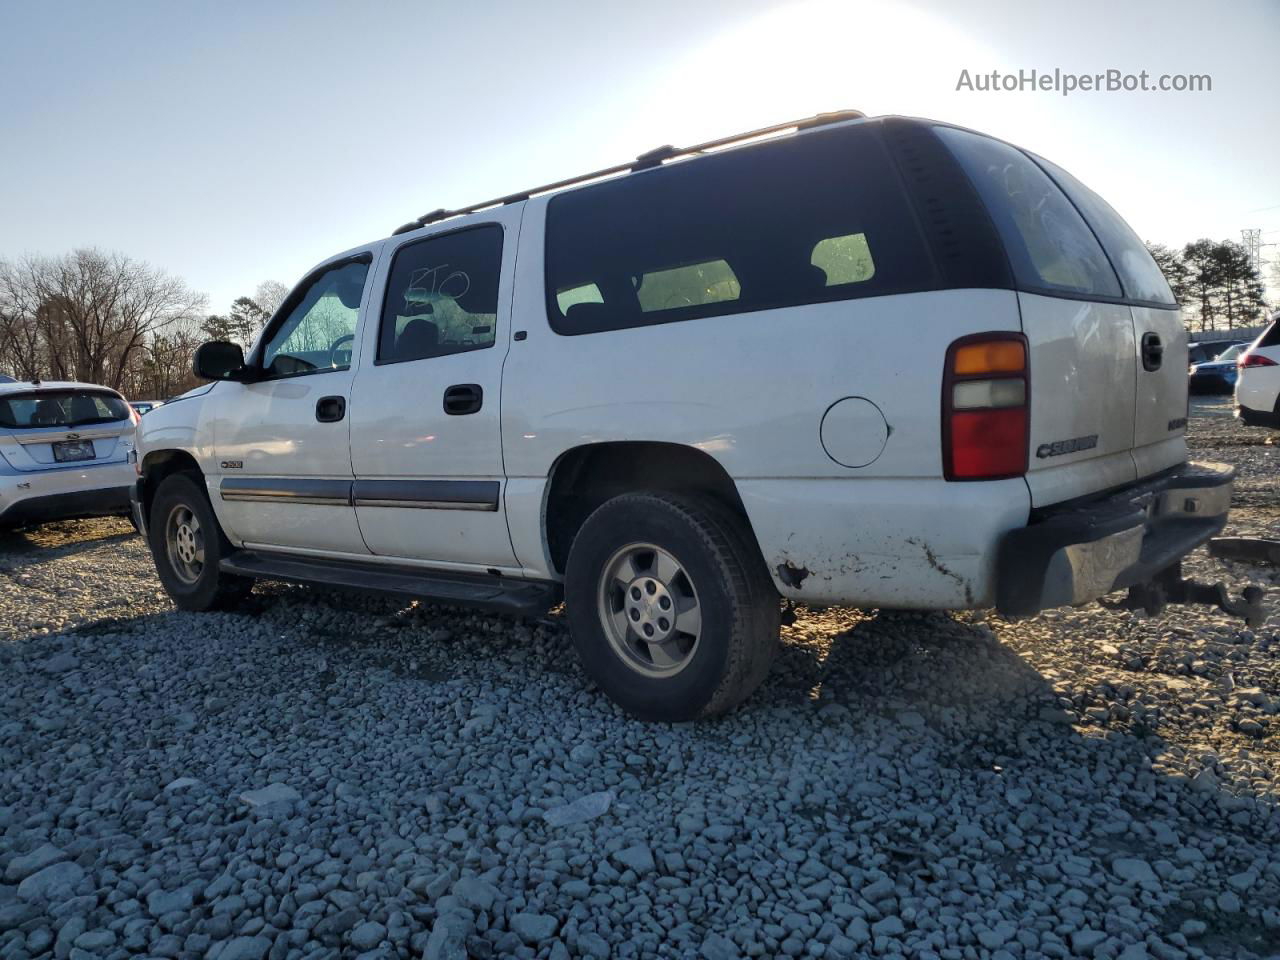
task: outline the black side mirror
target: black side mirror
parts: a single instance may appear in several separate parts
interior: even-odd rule
[[[207,380],[237,380],[241,381],[250,379],[246,367],[242,348],[237,344],[225,341],[211,341],[203,344],[196,350],[193,360],[193,372],[197,377]]]

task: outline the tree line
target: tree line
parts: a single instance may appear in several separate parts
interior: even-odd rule
[[[260,284],[253,297],[239,297],[226,315],[206,314],[207,296],[191,289],[183,280],[123,254],[92,249],[80,249],[58,256],[29,256],[14,260],[0,260],[0,371],[21,380],[69,380],[107,385],[134,399],[167,399],[199,384],[191,370],[194,350],[207,339],[229,339],[247,347],[289,292],[283,285],[271,280]]]
[[[1167,279],[1177,300],[1183,307],[1183,315],[1189,329],[1203,331],[1249,326],[1262,322],[1266,307],[1263,282],[1243,245],[1230,240],[1215,242],[1208,239],[1200,239],[1187,244],[1179,250],[1159,244],[1148,244],[1148,248]]]
[[[71,380],[108,385],[132,398],[165,399],[198,384],[191,370],[192,355],[202,341],[214,339],[234,341],[247,348],[287,295],[289,289],[274,280],[260,284],[253,296],[238,297],[225,315],[206,314],[207,298],[177,277],[120,253],[80,249],[58,256],[29,256],[10,261],[0,260],[0,371],[23,380]],[[1202,331],[1252,325],[1261,321],[1265,308],[1263,284],[1241,243],[1201,239],[1177,249],[1154,243],[1148,247],[1169,282],[1190,328]]]

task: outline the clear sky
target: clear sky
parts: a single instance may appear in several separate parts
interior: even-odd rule
[[[313,263],[436,207],[466,204],[626,159],[662,143],[687,143],[838,108],[933,117],[980,128],[1046,155],[1104,194],[1146,239],[1177,245],[1202,236],[1239,239],[1242,227],[1261,227],[1266,242],[1280,244],[1280,125],[1275,62],[1280,43],[1280,1],[1083,0],[890,3],[885,0],[697,0],[493,2],[88,2],[0,0],[0,258],[93,245],[150,261],[208,293],[214,313],[269,278],[291,286]],[[1213,92],[978,92],[956,89],[962,68],[974,74],[1033,68],[1042,71],[1210,74]],[[1269,246],[1263,257],[1280,260],[1280,246]]]

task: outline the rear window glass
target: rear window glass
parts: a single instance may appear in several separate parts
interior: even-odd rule
[[[10,395],[0,398],[0,426],[14,429],[37,428],[67,428],[118,421],[130,418],[125,400],[111,394],[82,391],[43,391],[38,393]]]
[[[950,148],[980,194],[1004,240],[1019,288],[1110,297],[1122,296],[1120,284],[1093,232],[1065,195],[1029,157],[1012,146],[984,136],[952,128],[938,127],[938,134]]]
[[[550,200],[547,222],[547,306],[553,329],[565,335],[938,287],[938,279],[893,166],[876,133],[862,126],[817,132],[691,160],[565,193]]]
[[[1081,212],[1103,245],[1121,281],[1126,298],[1174,306],[1176,301],[1167,281],[1141,239],[1108,203],[1066,171],[1043,158],[1035,157],[1036,161],[1045,169]]]
[[[1256,342],[1256,347],[1267,347],[1280,346],[1280,319],[1277,319],[1271,325]]]

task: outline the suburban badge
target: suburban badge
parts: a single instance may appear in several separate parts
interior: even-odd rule
[[[1098,441],[1098,434],[1041,444],[1036,451],[1036,456],[1041,459],[1069,454],[1095,448]]]

